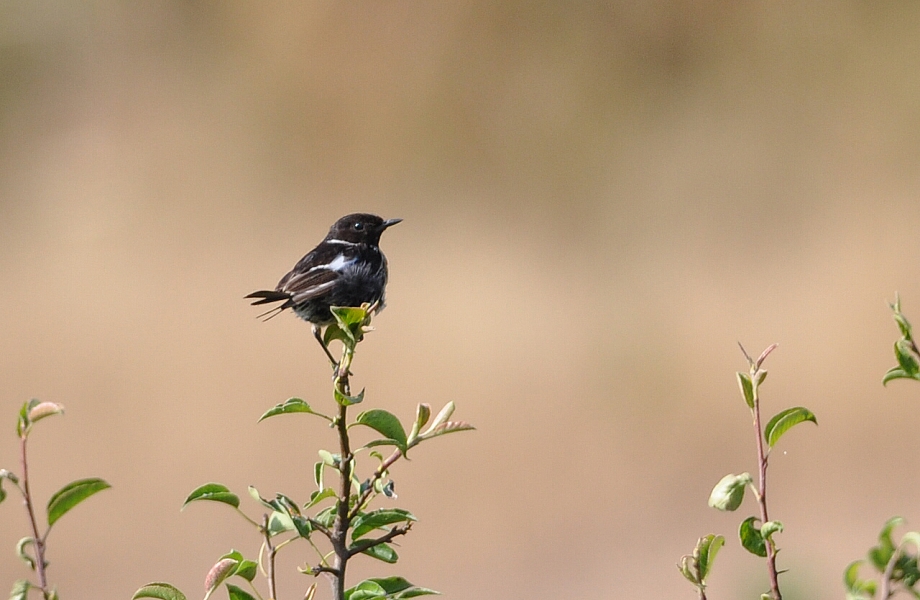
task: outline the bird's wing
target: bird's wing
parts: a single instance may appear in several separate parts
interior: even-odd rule
[[[279,290],[289,294],[294,304],[299,304],[327,293],[336,283],[339,273],[335,270],[320,266],[313,268],[306,272],[301,273],[291,272],[279,283]]]

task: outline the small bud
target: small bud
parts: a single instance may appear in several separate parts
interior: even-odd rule
[[[713,489],[708,502],[709,506],[721,511],[734,511],[740,506],[743,500],[745,487],[753,482],[749,473],[743,473],[739,475],[731,474],[727,475],[720,480]]]

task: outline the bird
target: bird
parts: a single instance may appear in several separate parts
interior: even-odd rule
[[[254,299],[252,305],[282,303],[259,316],[269,319],[290,308],[300,318],[311,323],[314,336],[335,368],[338,364],[323,339],[322,328],[334,323],[335,319],[330,310],[331,306],[358,306],[367,303],[375,307],[375,312],[380,312],[385,307],[385,293],[388,277],[387,259],[379,247],[381,235],[388,228],[402,221],[400,217],[386,220],[376,215],[357,212],[340,218],[332,225],[324,239],[314,248],[299,260],[291,270],[282,277],[274,290],[260,290],[247,295],[246,299]]]

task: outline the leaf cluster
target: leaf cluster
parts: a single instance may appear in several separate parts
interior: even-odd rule
[[[743,502],[746,489],[750,489],[759,506],[761,516],[749,516],[740,523],[738,535],[742,547],[755,556],[766,558],[771,580],[771,592],[762,596],[779,600],[778,572],[774,563],[778,549],[773,535],[783,531],[783,524],[779,521],[767,519],[766,492],[765,486],[767,465],[770,453],[785,433],[798,424],[805,422],[818,423],[815,415],[808,409],[800,406],[785,409],[777,413],[761,428],[761,414],[760,389],[768,374],[762,364],[777,346],[768,346],[755,361],[741,346],[742,352],[749,363],[749,372],[736,372],[736,378],[743,401],[750,411],[755,427],[758,461],[759,485],[749,473],[727,474],[714,486],[708,502],[709,506],[721,511],[731,512],[737,510]],[[720,536],[710,536],[700,539],[694,556],[684,556],[678,567],[689,581],[697,587],[700,597],[705,598],[705,577],[711,565],[711,559],[702,562],[705,553]]]
[[[266,498],[254,487],[248,488],[248,494],[262,512],[261,518],[245,513],[241,508],[241,497],[222,484],[209,482],[191,492],[182,506],[204,501],[215,502],[229,506],[258,531],[263,543],[256,560],[248,560],[236,550],[224,555],[212,567],[206,579],[207,599],[221,584],[225,585],[231,600],[254,600],[261,597],[252,582],[259,569],[266,576],[271,594],[274,587],[274,555],[295,542],[305,542],[314,557],[298,569],[308,575],[328,574],[341,584],[335,596],[346,600],[401,599],[436,594],[433,590],[416,586],[400,577],[367,579],[348,589],[344,589],[345,563],[360,553],[389,564],[397,563],[399,557],[393,545],[394,538],[407,534],[417,519],[410,511],[390,506],[371,508],[377,498],[391,501],[396,498],[395,485],[389,474],[392,465],[421,443],[449,433],[474,429],[468,422],[450,420],[456,407],[449,401],[433,419],[430,404],[419,404],[410,426],[406,428],[398,417],[383,409],[369,409],[348,420],[348,408],[365,401],[365,391],[352,395],[349,380],[356,346],[371,329],[370,318],[375,307],[366,305],[361,307],[331,308],[337,322],[327,328],[323,337],[326,344],[338,339],[343,345],[342,359],[336,366],[333,381],[334,412],[328,414],[316,409],[301,398],[290,398],[263,413],[258,422],[281,415],[303,414],[322,419],[337,433],[337,450],[320,449],[312,470],[315,489],[307,500],[300,501],[281,493]],[[162,600],[185,600],[185,595],[167,583],[152,583],[138,591],[134,598],[158,598]],[[376,433],[376,437],[359,448],[353,449],[350,433],[354,427],[364,427]],[[227,581],[237,577],[250,591],[245,590]],[[314,582],[304,596],[309,600],[316,590]],[[377,450],[384,447],[393,448],[387,457]],[[372,465],[360,468],[366,458]]]
[[[705,598],[706,581],[717,554],[725,542],[725,536],[710,534],[699,539],[692,554],[683,556],[677,566],[680,571],[689,582],[696,587],[701,598]]]
[[[898,365],[888,370],[882,380],[885,385],[890,381],[897,379],[909,379],[920,380],[920,350],[914,340],[912,333],[912,327],[910,323],[901,311],[899,296],[896,295],[895,303],[888,304],[893,312],[893,317],[902,336],[894,343],[894,352]]]
[[[844,572],[844,582],[848,600],[870,600],[874,598],[877,590],[881,591],[881,598],[885,600],[895,593],[897,587],[915,598],[920,599],[920,590],[916,587],[920,579],[920,568],[918,568],[918,553],[920,553],[920,532],[906,532],[896,545],[892,536],[893,530],[905,521],[899,517],[893,517],[885,523],[878,536],[878,544],[869,550],[867,560],[857,560],[849,564]],[[868,562],[880,576],[880,581],[864,580],[859,577],[859,569]]]
[[[27,447],[29,437],[35,424],[45,418],[64,413],[64,407],[57,403],[31,399],[23,404],[18,415],[16,431],[20,441],[21,462],[24,471],[18,475],[6,469],[0,469],[0,504],[8,497],[3,487],[4,480],[9,481],[22,496],[33,534],[20,539],[16,546],[16,554],[38,577],[37,583],[24,579],[15,581],[10,596],[10,600],[26,600],[30,590],[35,590],[42,594],[45,600],[58,600],[57,591],[47,583],[45,571],[49,564],[46,558],[47,539],[53,526],[67,513],[89,497],[112,486],[100,478],[85,478],[68,483],[52,495],[46,505],[46,526],[44,533],[40,531],[29,483]]]

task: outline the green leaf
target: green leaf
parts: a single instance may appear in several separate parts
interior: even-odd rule
[[[247,490],[249,495],[253,499],[269,510],[273,511],[277,510],[277,506],[273,503],[265,498],[263,498],[257,489],[253,486],[248,486]]]
[[[314,531],[313,526],[307,518],[300,515],[292,516],[292,520],[299,535],[304,538],[309,538],[313,531]]]
[[[750,474],[745,472],[739,475],[731,474],[725,476],[714,486],[707,504],[711,507],[721,511],[733,511],[740,507],[744,497],[745,488],[753,482],[752,478]]]
[[[366,600],[384,598],[387,592],[378,584],[372,580],[364,580],[356,586],[346,591],[344,595],[346,600]]]
[[[421,403],[417,406],[416,419],[408,436],[408,444],[411,446],[418,435],[422,427],[424,427],[430,419],[431,413],[430,405],[426,403]]]
[[[906,545],[910,544],[914,545],[915,549],[920,552],[920,532],[911,531],[904,534],[901,539],[900,546],[903,549]]]
[[[291,516],[282,512],[274,511],[269,518],[268,528],[269,534],[273,536],[289,531],[295,531],[296,527]]]
[[[179,590],[170,584],[159,582],[154,582],[146,585],[136,591],[131,600],[136,600],[142,598],[152,598],[160,600],[186,600],[186,596]]]
[[[357,540],[370,532],[383,527],[387,525],[404,522],[413,522],[417,520],[412,514],[405,510],[396,508],[378,509],[368,513],[363,514],[356,518],[352,525],[352,541]]]
[[[844,572],[844,581],[845,585],[848,590],[854,590],[854,589],[859,581],[858,574],[859,569],[863,562],[862,560],[857,560],[850,563],[846,568]]]
[[[33,398],[23,404],[20,410],[17,426],[17,435],[20,437],[27,435],[32,425],[29,415],[32,409],[40,403],[40,401]]]
[[[365,550],[362,553],[387,563],[391,564],[396,563],[398,559],[398,555],[394,549],[389,544],[381,543]]]
[[[276,493],[276,501],[279,507],[286,513],[292,516],[299,515],[300,513],[297,503],[287,496],[280,493]]]
[[[455,404],[453,401],[449,401],[441,410],[427,430],[422,434],[423,436],[429,433],[437,427],[442,425],[447,422],[455,410]]]
[[[332,306],[330,310],[335,318],[338,326],[352,344],[345,344],[353,346],[354,343],[360,342],[363,337],[364,329],[370,322],[370,316],[366,307],[338,307]]]
[[[303,413],[312,414],[332,422],[332,418],[319,412],[313,410],[308,403],[301,399],[294,397],[287,400],[283,403],[277,405],[267,411],[259,418],[259,422],[270,417],[282,414]]]
[[[888,370],[882,380],[883,385],[885,385],[890,381],[897,379],[903,378],[912,379],[920,379],[920,376],[911,376],[900,367],[894,367]]]
[[[7,495],[6,491],[3,488],[3,483],[4,479],[8,479],[14,484],[18,486],[18,477],[13,473],[5,469],[0,469],[0,503],[3,502]]]
[[[323,464],[334,468],[338,470],[340,459],[339,457],[326,450],[320,449],[318,451],[318,455],[321,459]]]
[[[707,578],[717,554],[725,542],[725,536],[710,534],[698,540],[697,550],[699,557],[698,561],[701,583]]]
[[[332,528],[336,515],[336,506],[334,505],[326,508],[317,513],[314,519],[326,528]]]
[[[902,339],[896,342],[894,346],[895,355],[900,366],[909,376],[913,377],[920,372],[920,365],[913,353],[911,341]]]
[[[50,528],[61,517],[81,502],[98,492],[111,487],[106,481],[98,478],[89,478],[72,482],[61,489],[53,495],[49,501],[47,508],[48,523]]]
[[[864,561],[858,560],[850,563],[844,571],[844,581],[847,593],[847,600],[872,600],[876,592],[876,582],[872,581],[866,581],[859,579],[858,572],[860,567]]]
[[[314,464],[314,479],[318,490],[324,490],[324,471],[325,463],[321,461]]]
[[[429,595],[440,595],[440,592],[431,589],[425,588],[415,587],[411,589],[394,597],[400,600]]]
[[[250,582],[253,581],[257,573],[258,566],[256,562],[249,560],[241,560],[239,563],[233,575],[241,577]]]
[[[868,554],[870,560],[879,572],[884,572],[895,551],[895,545],[892,538],[892,533],[895,528],[903,523],[904,519],[900,517],[892,517],[886,521],[878,536],[879,544],[871,549]]]
[[[350,396],[345,394],[340,390],[338,385],[335,385],[333,390],[334,392],[334,398],[337,403],[342,406],[349,406],[361,403],[364,399],[365,391],[363,388],[357,396]]]
[[[35,570],[37,562],[27,551],[25,547],[29,546],[34,547],[34,539],[31,537],[22,537],[16,545],[16,554],[22,561],[28,565],[30,569]]]
[[[742,546],[751,553],[757,556],[763,557],[767,557],[766,543],[760,531],[753,523],[758,519],[755,517],[749,517],[742,522],[739,529],[739,536]]]
[[[8,600],[26,600],[27,598],[29,589],[34,586],[27,580],[16,580],[14,583]]]
[[[911,325],[904,315],[900,313],[894,314],[894,318],[904,339],[912,341],[912,329]]]
[[[809,409],[802,407],[794,407],[782,411],[778,413],[769,421],[764,430],[764,435],[766,440],[771,448],[777,443],[784,433],[797,424],[808,421],[818,424],[815,416]]]
[[[345,592],[345,600],[390,599],[398,600],[430,595],[439,595],[436,591],[415,586],[401,577],[391,577],[387,578],[376,578],[365,580]]]
[[[192,502],[197,501],[213,501],[223,503],[238,508],[240,503],[239,497],[233,493],[224,485],[216,483],[208,483],[197,488],[189,494],[183,504],[183,508]]]
[[[406,447],[407,437],[404,429],[397,417],[387,411],[379,409],[375,409],[369,411],[363,412],[357,416],[356,423],[370,427],[394,442],[400,449],[405,450]]]
[[[767,540],[772,540],[772,535],[777,532],[783,532],[783,524],[778,521],[768,521],[761,526],[760,531],[763,538]]]
[[[231,584],[226,584],[230,600],[256,600],[253,596],[244,590],[238,587]]]
[[[311,508],[326,498],[335,497],[336,493],[332,488],[324,488],[322,491],[312,492],[310,502],[305,505],[304,508],[305,510]]]
[[[685,578],[694,585],[698,587],[700,583],[694,571],[698,566],[694,561],[694,557],[690,555],[685,555],[681,557],[680,561],[676,566]]]
[[[741,372],[737,372],[737,380],[744,399],[748,406],[752,409],[754,408],[754,394],[753,385],[749,374]]]
[[[374,578],[370,580],[377,584],[388,594],[393,594],[405,591],[412,587],[412,584],[402,577],[394,576],[395,577],[383,578]]]

